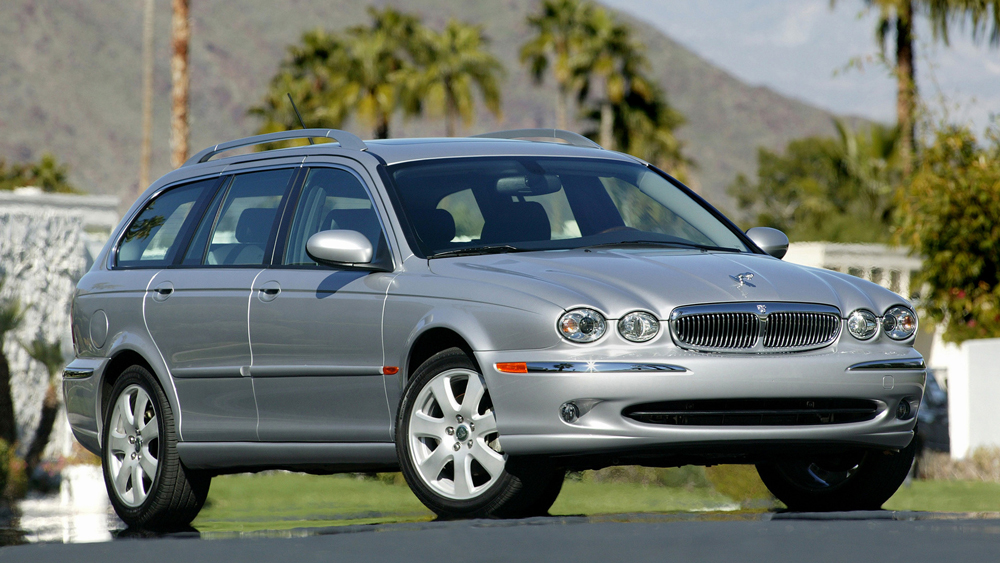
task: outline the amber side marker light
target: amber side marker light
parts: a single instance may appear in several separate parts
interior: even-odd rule
[[[393,366],[384,366],[382,369],[382,373],[385,375],[394,375],[398,373],[399,371],[399,367]]]
[[[507,362],[503,363],[496,363],[495,367],[499,372],[506,373],[528,373],[526,363],[524,362]]]

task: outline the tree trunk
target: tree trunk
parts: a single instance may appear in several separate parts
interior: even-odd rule
[[[153,24],[154,4],[153,0],[144,0],[143,43],[143,74],[142,139],[139,183],[136,196],[143,192],[149,184],[152,151],[151,146],[152,123],[153,81],[153,69],[154,65],[153,52]]]
[[[567,101],[568,95],[566,86],[561,85],[557,88],[556,121],[556,129],[568,130],[567,109],[568,104]]]
[[[171,150],[171,163],[174,168],[181,167],[187,158],[188,152],[189,126],[188,122],[189,94],[189,75],[188,71],[190,28],[189,23],[189,0],[173,0],[172,35],[172,42],[173,52],[171,62],[172,86]]]
[[[376,123],[374,133],[376,139],[389,139],[389,119],[387,115],[379,113],[376,119]]]
[[[446,134],[447,137],[455,137],[455,121],[457,112],[456,105],[452,96],[446,94],[445,120]]]
[[[17,439],[16,422],[11,390],[9,365],[8,360],[2,349],[3,343],[3,335],[0,333],[0,438],[12,446]]]
[[[38,465],[42,455],[48,443],[58,411],[59,406],[57,393],[55,385],[49,384],[43,403],[39,423],[34,437],[25,458],[25,463],[28,475],[30,476]]]
[[[605,99],[601,104],[600,111],[599,140],[599,144],[604,148],[608,150],[615,150],[613,133],[614,119],[613,108],[610,100]]]
[[[916,141],[915,128],[916,98],[917,94],[915,78],[915,70],[913,58],[913,41],[912,28],[913,16],[912,1],[903,1],[898,9],[896,24],[896,67],[898,88],[897,93],[897,117],[900,130],[900,156],[904,174],[908,176],[912,171]]]

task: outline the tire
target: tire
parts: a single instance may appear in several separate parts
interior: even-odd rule
[[[131,366],[123,372],[113,387],[105,414],[102,441],[102,464],[105,483],[111,503],[119,517],[131,528],[158,530],[184,528],[194,519],[204,504],[211,481],[210,476],[185,469],[178,458],[176,425],[172,410],[159,384],[148,370],[140,366]]]
[[[552,493],[557,474],[561,488],[562,472],[543,459],[512,458],[502,452],[495,416],[485,381],[469,357],[459,348],[451,348],[432,356],[417,369],[404,390],[396,422],[396,448],[403,475],[416,496],[441,518],[515,518],[544,514],[558,495],[558,488]]]
[[[913,463],[916,449],[916,441],[911,441],[910,445],[899,451],[856,450],[840,456],[811,460],[796,460],[757,465],[757,470],[766,487],[792,511],[811,511],[820,512],[833,511],[878,510],[896,491],[906,478]]]

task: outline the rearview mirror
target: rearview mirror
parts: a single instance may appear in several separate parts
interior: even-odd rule
[[[773,228],[765,227],[755,227],[746,231],[746,235],[762,250],[773,257],[780,259],[786,254],[789,243],[787,236],[781,231]]]
[[[369,264],[373,257],[373,248],[369,240],[359,232],[350,230],[327,230],[316,233],[309,238],[306,245],[306,251],[309,257],[317,262],[330,265],[354,265]]]

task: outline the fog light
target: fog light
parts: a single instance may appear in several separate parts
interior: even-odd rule
[[[911,413],[911,407],[909,402],[907,399],[903,399],[899,404],[897,408],[896,413],[897,418],[901,420],[905,420],[909,418]]]
[[[578,420],[580,413],[578,406],[572,402],[568,402],[561,405],[560,410],[560,415],[563,420],[568,423],[572,423]]]

